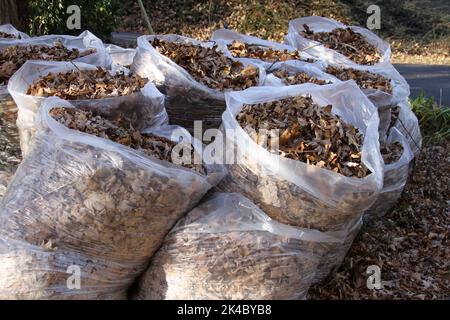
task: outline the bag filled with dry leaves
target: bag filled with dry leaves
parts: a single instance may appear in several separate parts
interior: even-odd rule
[[[176,35],[157,35],[155,36],[140,36],[137,41],[137,52],[131,68],[133,72],[154,82],[157,86],[166,96],[166,107],[171,123],[183,126],[192,132],[195,120],[203,121],[203,129],[219,128],[221,120],[221,115],[225,108],[224,91],[242,90],[252,86],[259,86],[264,82],[265,74],[264,70],[261,66],[243,63],[229,58],[213,40],[205,42]]]
[[[224,191],[241,193],[250,199],[272,218],[282,223],[325,231],[349,230],[349,225],[360,219],[364,211],[372,205],[382,187],[382,161],[379,149],[378,132],[378,115],[374,106],[359,89],[352,80],[338,84],[324,85],[307,84],[272,88],[251,88],[241,92],[226,93],[227,109],[224,113],[222,128],[225,134],[227,155],[228,173],[218,187]],[[348,240],[353,239],[353,233]]]
[[[271,219],[248,199],[238,193],[215,193],[181,219],[165,238],[164,243],[152,259],[149,268],[137,282],[132,294],[132,298],[156,300],[163,299],[189,300],[232,299],[304,299],[313,280],[320,260],[320,256],[327,245],[341,241],[340,233],[327,233],[286,225]]]
[[[405,136],[394,127],[391,130],[386,142],[381,144],[381,153],[383,158],[384,164],[383,188],[376,201],[365,213],[365,217],[371,218],[384,216],[395,204],[400,197],[408,177],[410,164],[414,157],[407,140]]]
[[[0,39],[0,85],[6,85],[9,79],[27,60],[65,61],[82,62],[109,68],[111,64],[111,59],[104,46],[101,40],[88,31],[85,31],[78,36],[49,35],[24,39]]]
[[[415,157],[417,157],[421,149],[422,143],[422,136],[420,131],[419,122],[416,116],[411,109],[407,98],[392,109],[392,114],[390,128],[394,127],[399,130],[408,142],[409,146]]]
[[[11,38],[0,39],[0,110],[5,110],[16,107],[14,100],[7,91],[7,84],[14,73],[28,60],[73,61],[91,63],[95,65],[109,67],[111,63],[110,58],[105,49],[101,40],[86,30],[78,36],[51,35],[38,37],[17,39]]]
[[[13,26],[10,24],[3,24],[5,25],[0,25],[0,39],[26,39],[30,37],[26,34],[18,30]]]
[[[15,74],[9,81],[8,89],[18,106],[19,111],[17,124],[19,129],[22,152],[26,155],[34,130],[34,118],[39,106],[47,97],[56,96],[66,100],[70,100],[75,107],[94,109],[103,114],[111,114],[126,115],[128,119],[132,119],[134,127],[140,130],[155,126],[160,126],[168,123],[168,118],[164,105],[164,96],[156,89],[155,85],[137,75],[128,74],[126,69],[122,68],[110,71],[96,66],[82,63],[35,61],[27,61]]]
[[[2,88],[0,85],[0,201],[17,167],[21,160],[21,154],[18,131],[16,126],[17,114],[17,107],[7,92],[6,87]]]
[[[271,67],[275,63],[280,63],[288,61],[302,61],[321,65],[320,62],[307,53],[299,51],[294,47],[284,44],[261,39],[253,36],[244,35],[228,29],[219,29],[214,32],[211,37],[211,41],[216,42],[224,51],[229,57],[250,63],[254,63],[263,64],[266,69]]]
[[[112,44],[108,44],[107,43],[106,48],[107,53],[111,56],[112,63],[116,65],[123,66],[127,68],[130,68],[132,64],[134,57],[136,53],[136,49],[132,48],[123,48],[119,46]]]
[[[359,66],[349,67],[345,65],[324,65],[323,71],[343,81],[354,80],[378,110],[380,120],[379,131],[381,141],[385,141],[389,128],[392,112],[392,108],[409,97],[410,93],[409,85],[406,81],[390,63],[382,66]]]
[[[141,132],[122,119],[109,119],[95,112],[81,110],[72,106],[69,102],[53,97],[45,101],[38,112],[36,122],[37,129],[34,141],[29,152],[17,170],[0,207],[0,237],[11,249],[0,253],[0,298],[44,298],[49,299],[124,298],[126,291],[133,281],[146,267],[150,258],[160,245],[164,237],[180,217],[194,207],[209,189],[213,187],[224,174],[223,166],[209,165],[198,162],[181,161],[172,155],[179,155],[181,146],[186,151],[182,160],[186,157],[190,160],[200,152],[201,143],[192,138],[185,129],[172,125]],[[67,278],[60,272],[74,265],[81,269],[81,291],[66,287]]]
[[[276,86],[295,85],[309,83],[321,85],[341,82],[342,81],[323,71],[315,65],[310,63],[299,61],[288,61],[281,63],[276,63],[266,70],[267,74],[264,84],[266,86]]]
[[[315,58],[328,63],[337,64],[342,64],[352,67],[359,65],[384,65],[390,63],[391,49],[389,44],[370,31],[364,28],[355,26],[347,26],[337,21],[327,18],[315,16],[311,16],[290,20],[289,25],[288,34],[285,38],[285,43]]]

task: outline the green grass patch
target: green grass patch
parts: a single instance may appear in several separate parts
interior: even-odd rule
[[[441,106],[435,101],[433,97],[426,97],[422,92],[416,99],[410,99],[411,107],[418,119],[422,134],[424,143],[429,144],[438,144],[446,142],[450,139],[450,108],[445,106]]]

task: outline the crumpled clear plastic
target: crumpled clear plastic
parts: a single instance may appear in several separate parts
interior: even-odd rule
[[[285,43],[299,50],[304,51],[319,60],[329,63],[345,65],[349,67],[355,67],[359,65],[345,56],[337,52],[322,45],[318,45],[319,42],[307,39],[301,36],[299,32],[304,31],[303,24],[307,24],[310,29],[315,32],[329,32],[337,28],[346,28],[347,26],[339,22],[329,18],[314,16],[309,16],[295,19],[290,21],[289,24],[288,34],[285,38]],[[381,59],[375,66],[378,66],[390,64],[391,50],[390,45],[372,32],[364,28],[355,26],[349,26],[350,29],[366,37],[367,41],[375,46],[380,51]]]
[[[407,181],[409,173],[410,164],[414,157],[409,145],[408,141],[404,135],[393,126],[386,141],[386,144],[390,144],[394,142],[399,142],[403,148],[403,152],[399,160],[390,164],[385,164],[384,167],[383,188],[374,204],[365,212],[365,217],[370,218],[378,218],[384,216],[396,203],[400,197]]]
[[[37,131],[30,150],[17,171],[0,206],[0,297],[6,299],[125,299],[125,292],[140,273],[144,271],[150,258],[160,245],[165,235],[181,217],[195,206],[200,200],[222,177],[225,169],[221,166],[204,164],[207,175],[164,161],[148,156],[141,152],[99,137],[69,129],[52,118],[48,112],[55,107],[74,107],[68,102],[55,97],[46,99],[39,110],[36,119]],[[177,126],[167,126],[152,129],[148,132],[177,141],[191,142],[198,153],[201,143],[191,137],[187,131]],[[66,285],[78,276],[80,288]]]
[[[259,59],[251,58],[242,58],[234,57],[226,46],[236,40],[247,44],[256,45],[262,47],[272,48],[278,50],[291,52],[296,50],[296,48],[292,46],[285,44],[262,39],[252,36],[245,35],[228,29],[219,29],[214,32],[211,37],[211,41],[216,42],[229,57],[239,61],[256,64],[262,64],[266,69],[271,67],[274,63],[272,62],[263,61]],[[300,52],[302,61],[305,61],[309,59],[313,60],[317,60],[312,56],[305,52]],[[321,65],[321,61],[313,61],[315,62],[310,64],[318,66]],[[276,62],[279,63],[285,63],[283,62]]]
[[[225,133],[226,146],[235,150],[227,150],[228,154],[234,151],[236,161],[228,166],[228,173],[218,187],[224,191],[241,193],[250,199],[271,217],[283,223],[324,231],[339,230],[361,216],[364,211],[372,205],[382,187],[383,175],[383,168],[378,137],[378,113],[373,105],[359,89],[354,81],[347,81],[336,84],[326,85],[308,84],[280,87],[251,88],[243,91],[226,94],[227,108],[223,115],[222,129]],[[314,101],[320,105],[333,105],[332,112],[340,116],[342,120],[355,126],[364,136],[362,148],[362,161],[371,173],[363,178],[346,177],[335,172],[273,154],[256,143],[240,126],[235,118],[244,104],[255,104],[299,95],[310,95]],[[235,135],[228,134],[226,130],[231,130]]]
[[[305,62],[292,60],[290,61],[276,63],[272,66],[266,70],[267,74],[264,84],[266,86],[282,86],[287,85],[279,78],[272,73],[279,70],[283,70],[287,72],[291,75],[297,73],[304,72],[310,76],[318,79],[326,81],[330,83],[339,83],[342,81],[337,78],[327,73],[320,69],[317,65]]]
[[[170,118],[170,123],[180,125],[193,132],[193,121],[198,120],[203,121],[203,129],[216,128],[220,127],[221,115],[225,109],[225,105],[224,92],[210,88],[205,85],[198,82],[184,69],[175,63],[170,59],[159,53],[150,43],[155,37],[170,42],[188,43],[205,47],[213,47],[215,41],[208,41],[204,42],[186,37],[170,34],[172,35],[162,35],[142,36],[137,39],[137,51],[131,69],[131,71],[154,82],[157,86],[166,96],[166,108]],[[255,65],[259,70],[259,85],[263,84],[265,77],[265,71],[261,66]],[[219,47],[219,50],[224,50]]]
[[[251,88],[243,91],[226,94],[227,108],[223,115],[222,131],[224,132],[228,152],[234,152],[235,162],[227,166],[228,173],[217,187],[220,191],[240,193],[249,198],[273,219],[285,224],[322,231],[339,231],[344,233],[344,241],[329,248],[322,258],[313,283],[322,282],[339,267],[359,230],[363,212],[373,204],[382,188],[383,178],[383,164],[380,152],[378,129],[379,118],[375,107],[359,89],[354,81],[347,81],[335,84],[325,85],[308,84],[280,87]],[[332,112],[340,116],[345,121],[354,125],[364,134],[362,150],[362,161],[371,173],[364,178],[347,177],[329,170],[279,156],[256,144],[234,119],[244,104],[255,104],[299,95],[310,95],[318,105],[333,105]],[[234,135],[227,134],[227,130],[232,130]],[[235,150],[228,150],[229,146]]]
[[[10,24],[2,24],[4,25],[0,25],[0,32],[4,32],[5,33],[14,35],[20,39],[26,39],[31,38],[25,33],[21,32],[15,28],[15,27]],[[0,36],[0,39],[11,39],[9,38],[1,38]]]
[[[305,299],[308,290],[316,275],[317,269],[322,260],[322,256],[329,248],[344,241],[345,232],[325,232],[286,225],[273,220],[247,198],[238,193],[215,193],[181,219],[166,237],[162,246],[152,259],[149,268],[139,280],[131,295],[135,299],[157,299],[206,300],[213,299]]]
[[[48,35],[29,38],[28,36],[21,39],[0,39],[0,51],[4,50],[8,47],[16,45],[20,46],[39,45],[53,46],[57,42],[61,42],[66,47],[70,49],[76,48],[82,51],[88,49],[95,49],[95,52],[89,55],[73,60],[75,62],[82,62],[104,67],[109,68],[111,65],[111,59],[109,55],[106,51],[102,41],[94,35],[88,31],[84,31],[78,36],[54,35]],[[0,86],[0,108],[4,107],[5,104],[16,104],[8,91],[6,84],[5,86]]]
[[[47,35],[23,39],[0,39],[0,51],[1,51],[10,46],[17,45],[21,46],[36,45],[41,45],[52,46],[58,42],[62,43],[65,47],[71,49],[75,48],[81,51],[92,48],[95,52],[86,56],[73,60],[75,62],[81,62],[109,68],[111,64],[111,58],[107,52],[102,41],[89,31],[84,31],[79,36],[61,35]]]
[[[136,53],[136,49],[132,48],[123,48],[119,46],[112,44],[107,44],[106,47],[106,51],[111,57],[112,63],[116,65],[123,66],[128,68],[132,65],[134,57]]]
[[[96,66],[82,63],[45,61],[27,61],[11,78],[8,84],[8,90],[18,107],[18,117],[17,124],[19,129],[20,141],[23,155],[26,155],[34,132],[34,121],[35,115],[40,105],[46,98],[28,95],[27,91],[30,85],[37,79],[50,73],[64,72],[77,69],[84,70],[93,70],[97,68]],[[149,82],[139,92],[125,96],[109,97],[98,99],[91,99],[71,100],[72,104],[78,107],[87,107],[101,114],[113,114],[118,112],[125,115],[131,120],[135,128],[141,130],[146,128],[168,124],[168,116],[164,106],[164,95],[158,91],[153,83]]]
[[[379,130],[381,141],[385,141],[388,132],[391,119],[392,108],[408,98],[410,94],[410,89],[409,85],[404,78],[391,64],[387,64],[372,66],[367,66],[357,65],[351,66],[343,64],[337,65],[329,64],[339,68],[348,68],[380,75],[389,80],[392,87],[392,92],[388,93],[377,89],[368,89],[360,88],[378,110],[380,121]],[[325,62],[321,68],[325,71],[328,65]]]
[[[0,86],[0,201],[6,191],[6,189],[14,173],[16,168],[20,162],[21,158],[20,146],[18,132],[16,125],[17,113],[17,107],[12,98],[7,91],[6,86]]]

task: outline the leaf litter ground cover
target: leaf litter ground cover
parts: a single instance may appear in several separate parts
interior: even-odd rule
[[[75,48],[71,49],[66,48],[62,43],[56,42],[54,46],[36,45],[21,46],[17,45],[11,46],[0,52],[0,85],[6,85],[10,77],[28,60],[66,61],[70,61],[76,59],[89,55],[95,52],[95,49],[89,49],[82,51]]]
[[[236,117],[242,128],[257,142],[259,133],[263,130],[279,129],[280,134],[278,138],[279,152],[281,156],[331,170],[349,177],[364,177],[370,173],[361,161],[361,151],[363,136],[358,129],[342,120],[331,112],[332,106],[322,107],[313,102],[311,97],[298,96],[254,105],[245,105]],[[272,146],[275,141],[269,137],[268,145]]]
[[[85,111],[73,108],[61,108],[53,108],[50,113],[54,119],[71,129],[90,134],[99,137],[110,140],[137,150],[141,151],[147,155],[165,161],[172,162],[172,150],[176,143],[165,138],[147,134],[142,134],[137,130],[133,128],[131,124],[124,120],[117,119],[113,121],[104,118],[89,111]],[[183,166],[205,175],[204,166],[197,164],[183,164]],[[193,160],[194,152],[192,147],[191,159]]]
[[[448,141],[440,145],[429,145],[424,147],[415,162],[413,173],[409,178],[401,198],[393,210],[381,219],[373,220],[365,224],[336,275],[328,284],[313,286],[309,292],[309,299],[446,299],[450,296],[449,263],[450,251],[448,209],[450,194],[450,145]],[[383,285],[382,290],[371,290],[367,288],[367,268],[371,265],[378,265],[381,269],[381,278]]]
[[[259,78],[259,69],[251,65],[245,66],[240,62],[232,60],[219,51],[217,45],[210,48],[189,44],[169,42],[156,38],[150,43],[158,52],[167,57],[184,69],[197,81],[213,89],[217,89],[223,91],[227,89],[242,90],[258,84]]]
[[[343,81],[354,80],[358,85],[362,89],[374,89],[382,91],[388,93],[392,93],[392,85],[388,79],[380,75],[365,71],[357,70],[349,68],[343,68],[328,66],[325,71]]]
[[[379,62],[381,58],[380,52],[378,50],[375,46],[369,43],[365,37],[349,28],[337,28],[329,32],[315,32],[310,29],[306,23],[303,26],[305,30],[300,32],[300,35],[308,39],[322,43],[327,48],[337,51],[356,63],[366,65],[373,65]]]
[[[130,95],[139,91],[144,87],[148,80],[135,74],[131,75],[126,75],[123,73],[112,74],[99,66],[96,70],[73,70],[66,72],[54,73],[50,73],[35,80],[29,88],[27,94],[44,97],[56,96],[66,100],[87,99],[99,99],[107,97],[122,96]]]

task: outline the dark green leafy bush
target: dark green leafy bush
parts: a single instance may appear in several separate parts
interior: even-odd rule
[[[88,30],[104,40],[108,40],[111,32],[115,29],[119,21],[121,6],[120,0],[27,0],[27,24],[28,30],[32,35],[51,34],[68,34],[77,35],[84,30]],[[67,26],[67,20],[71,14],[67,12],[67,8],[72,5],[76,5],[80,7],[81,13],[81,29],[70,30]]]

